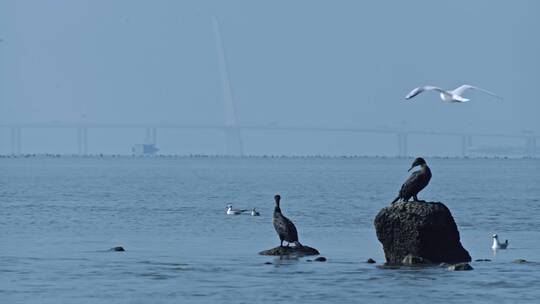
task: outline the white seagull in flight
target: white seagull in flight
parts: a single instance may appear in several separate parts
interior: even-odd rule
[[[499,99],[503,98],[495,94],[484,89],[469,85],[465,84],[451,91],[444,90],[438,87],[432,86],[424,86],[413,89],[405,98],[408,100],[416,96],[425,91],[430,91],[434,90],[440,93],[440,97],[443,101],[450,102],[455,102],[462,103],[470,100],[461,96],[466,91],[470,89],[477,90],[486,93]]]

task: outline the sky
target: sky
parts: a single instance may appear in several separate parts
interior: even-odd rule
[[[59,0],[51,1],[0,0],[0,123],[33,122],[84,122],[222,124],[226,121],[224,94],[212,23],[213,16],[219,20],[238,120],[241,125],[395,128],[406,130],[513,133],[540,132],[540,105],[535,89],[540,80],[540,17],[540,2],[532,0],[500,1],[477,0],[439,1],[420,0],[410,1],[152,1]],[[374,134],[338,134],[279,131],[247,131],[243,135],[246,154],[265,154],[394,155],[397,149],[397,136]],[[163,153],[224,153],[226,138],[218,131],[158,130],[158,146]],[[26,152],[76,153],[76,130],[22,129],[22,150]],[[145,130],[89,130],[89,153],[130,153],[131,145],[145,141]],[[429,84],[451,89],[464,83],[473,84],[501,95],[505,99],[497,100],[478,92],[467,93],[472,101],[465,104],[445,104],[433,92],[420,95],[412,102],[404,101],[404,96],[414,87]],[[454,155],[460,152],[461,138],[434,136],[409,136],[409,153],[417,155]],[[473,139],[475,145],[522,145],[524,140],[479,139]],[[7,128],[0,129],[0,153],[9,153],[10,134]]]

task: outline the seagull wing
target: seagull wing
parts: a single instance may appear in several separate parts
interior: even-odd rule
[[[448,92],[438,87],[432,86],[421,86],[423,87],[418,87],[414,89],[404,98],[409,99],[410,99],[416,96],[425,91],[429,91],[434,90],[439,92],[448,94]]]
[[[450,92],[451,93],[454,95],[456,95],[460,96],[466,91],[471,89],[480,91],[497,98],[500,99],[502,99],[503,98],[491,92],[481,88],[470,85],[465,84],[457,88]]]

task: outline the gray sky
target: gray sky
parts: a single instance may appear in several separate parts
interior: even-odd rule
[[[0,0],[0,122],[36,122],[53,121],[222,123],[226,120],[211,15],[220,21],[240,124],[257,124],[422,128],[447,131],[504,132],[540,131],[540,102],[534,93],[540,78],[540,41],[538,37],[540,1],[503,1],[209,1],[40,1]],[[324,154],[395,154],[396,138],[391,136],[311,134],[283,132],[250,132],[244,136],[247,153]],[[164,153],[223,153],[224,138],[220,132],[160,131],[158,143]],[[465,104],[444,104],[435,93],[418,96],[414,103],[403,102],[403,97],[414,87],[425,84],[453,88],[463,83],[474,84],[504,96],[501,102],[480,93],[469,92],[472,102]],[[27,152],[76,152],[75,130],[23,130],[23,149]],[[128,153],[131,145],[144,139],[144,131],[90,131],[90,152]],[[409,151],[414,154],[442,154],[451,149],[459,152],[458,139],[438,138],[410,138]],[[9,131],[2,129],[0,154],[9,151]]]

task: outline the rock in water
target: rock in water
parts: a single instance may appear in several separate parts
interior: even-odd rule
[[[471,261],[471,257],[461,244],[458,230],[454,220],[448,208],[440,202],[400,202],[384,208],[379,212],[374,221],[377,237],[383,246],[387,264],[399,266],[407,255],[419,257],[436,264],[444,262],[452,264]]]
[[[411,254],[406,255],[401,262],[401,264],[409,266],[416,266],[433,265],[434,263],[429,260],[419,256],[415,256]]]
[[[319,251],[314,248],[307,246],[295,246],[285,247],[277,246],[277,247],[259,252],[260,255],[281,256],[289,256],[287,255],[296,256],[300,256],[319,255]]]
[[[108,250],[110,251],[119,252],[123,252],[126,250],[123,247],[119,246],[115,247],[112,248]]]
[[[450,265],[447,269],[451,271],[466,271],[473,270],[473,267],[467,263],[457,263],[459,264]]]

